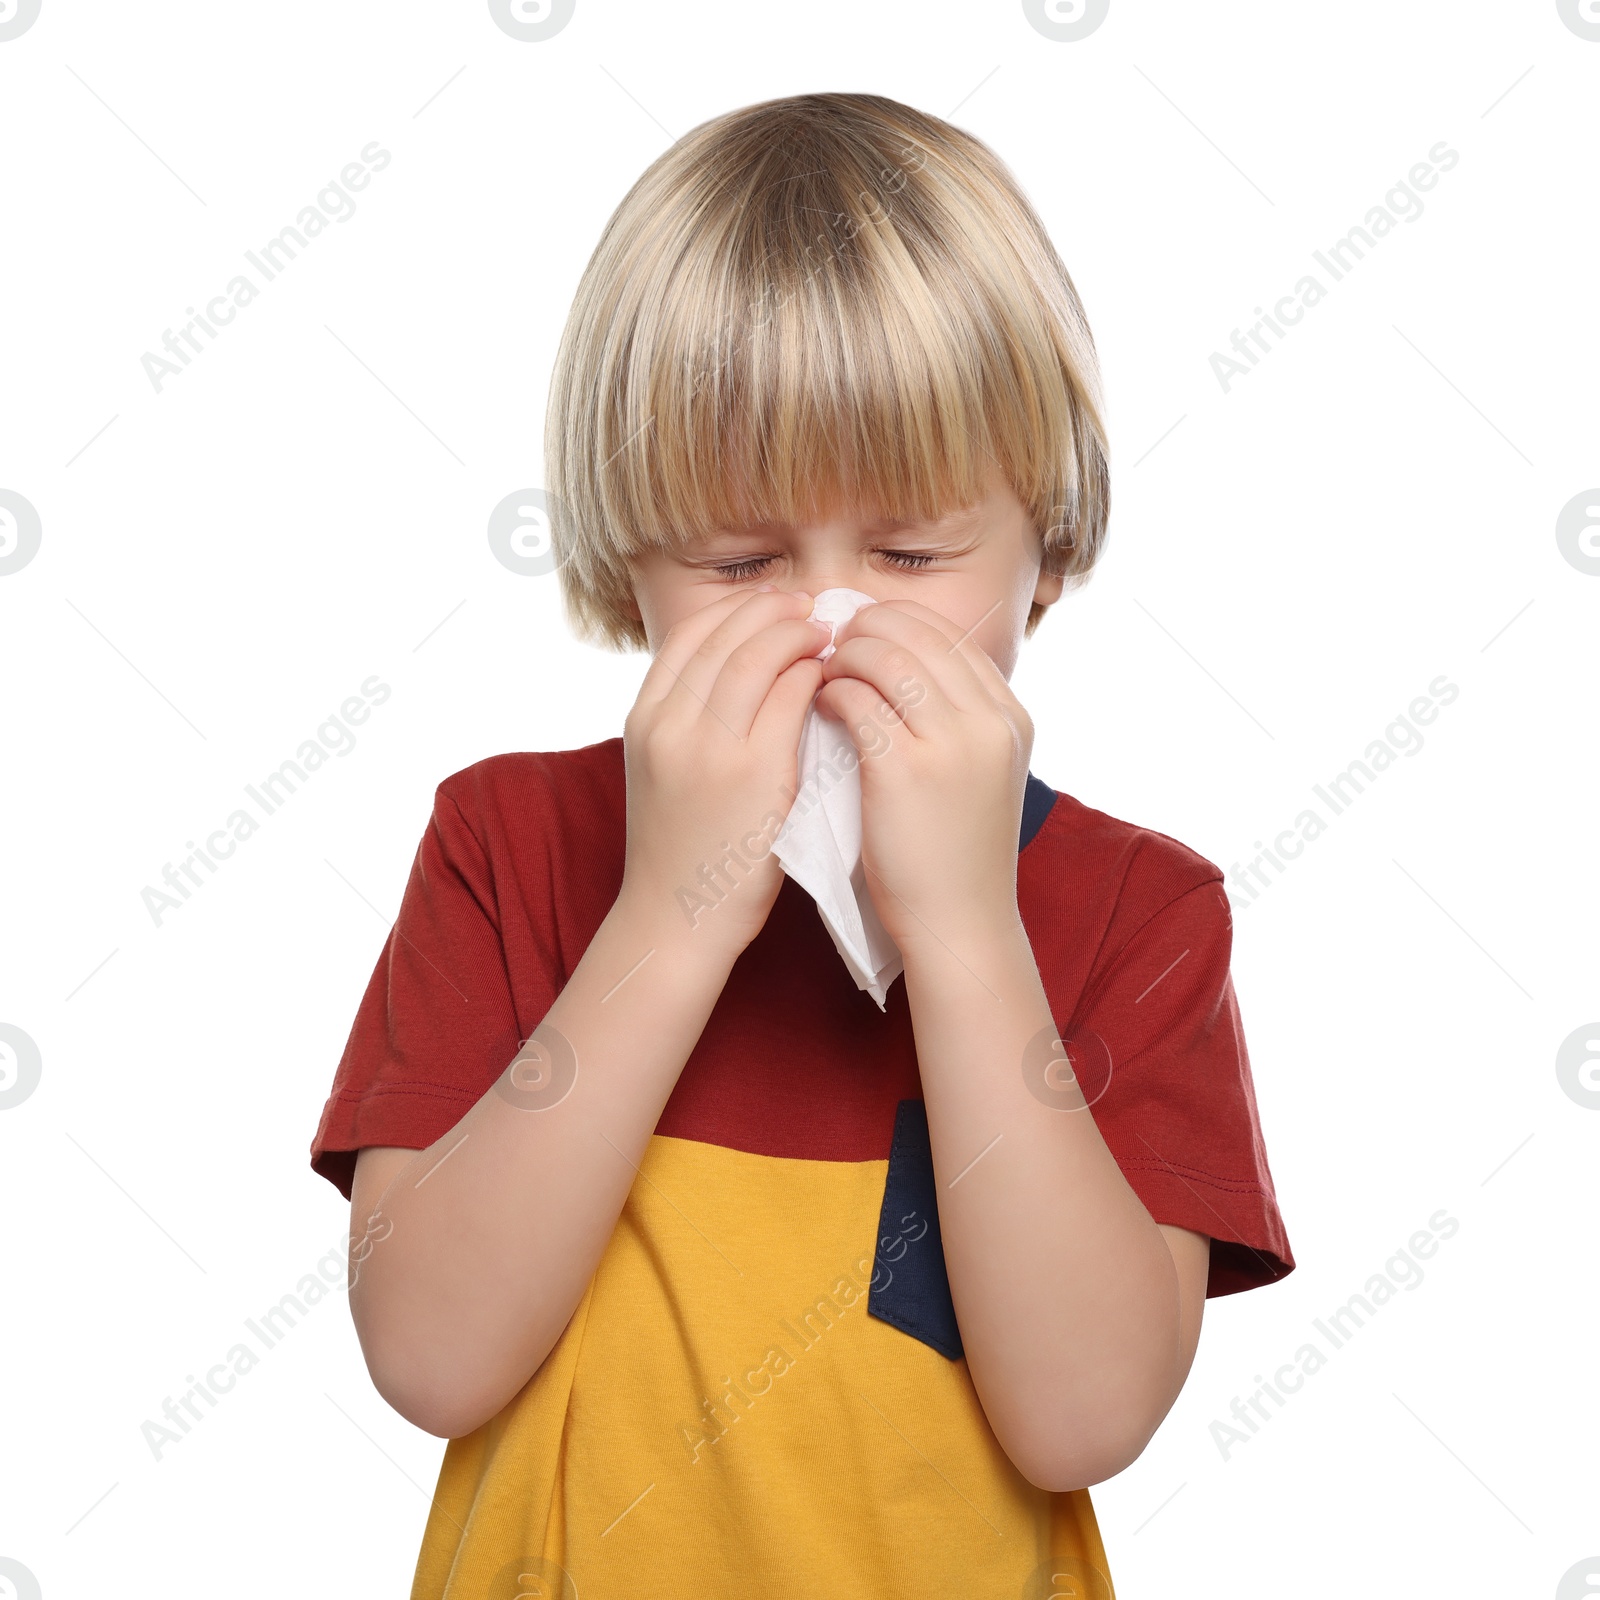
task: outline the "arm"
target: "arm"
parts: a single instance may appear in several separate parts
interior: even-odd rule
[[[626,1199],[651,1132],[714,1004],[736,953],[707,940],[686,939],[653,905],[637,906],[620,895],[533,1041],[555,1029],[574,1048],[579,1072],[569,1096],[543,1112],[522,1108],[511,1069],[475,1105],[443,1138],[421,1152],[375,1146],[359,1152],[352,1189],[350,1306],[373,1384],[394,1408],[420,1428],[446,1438],[470,1432],[499,1411],[545,1360],[580,1299]],[[655,952],[607,999],[603,997],[651,950]],[[522,1082],[539,1067],[520,1068]]]
[[[924,936],[906,951],[906,981],[927,1108],[947,1271],[972,1379],[997,1437],[1021,1472],[1040,1487],[1060,1491],[1087,1486],[1120,1472],[1139,1455],[1181,1390],[1197,1346],[1209,1259],[1207,1236],[1156,1223],[1128,1185],[1088,1111],[1045,1107],[1026,1088],[1020,1064],[1031,1039],[1055,1027],[1023,927],[1021,921],[965,925],[949,946]]]
[[[1114,1475],[1136,1458],[1178,1395],[1196,1349],[1209,1257],[1205,1235],[1157,1225],[1125,1180],[1087,1109],[1065,1111],[1034,1098],[1023,1077],[1029,1043],[1056,1030],[1016,903],[1016,840],[1034,729],[994,663],[956,623],[915,602],[897,600],[866,607],[839,630],[818,703],[852,727],[862,759],[863,857],[875,909],[901,951],[927,1111],[947,1272],[972,1378],[996,1437],[1021,1472],[1042,1489],[1072,1490]]]
[[[814,652],[825,630],[805,620],[810,596],[760,592],[731,594],[696,612],[667,634],[625,726],[628,814],[627,860],[620,894],[556,1001],[518,1058],[449,1133],[421,1153],[380,1146],[360,1152],[352,1193],[350,1306],[373,1383],[395,1409],[424,1430],[449,1438],[471,1432],[496,1414],[538,1370],[572,1315],[614,1228],[657,1120],[738,955],[764,923],[783,877],[770,853],[696,926],[681,910],[678,891],[725,853],[720,842],[765,829],[769,844],[793,794],[800,725],[821,676]],[[530,1092],[544,1069],[574,1058],[577,1073],[565,1095]]]

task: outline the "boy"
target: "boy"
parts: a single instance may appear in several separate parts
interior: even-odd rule
[[[1293,1267],[1265,1156],[1229,969],[1231,923],[1218,869],[1177,842],[1088,808],[1028,772],[1033,726],[1007,685],[1021,641],[1100,553],[1109,497],[1094,348],[1073,285],[1010,173],[969,134],[882,97],[829,93],[753,105],[697,128],[645,172],[610,220],[579,287],[553,377],[546,444],[555,543],[569,616],[585,634],[653,657],[622,737],[566,752],[494,756],[441,783],[398,918],[362,1003],[313,1147],[313,1166],[352,1198],[351,1307],[375,1386],[411,1422],[449,1440],[417,1569],[414,1600],[553,1595],[1112,1596],[1088,1488],[1135,1460],[1179,1392],[1196,1349],[1203,1298],[1275,1280]],[[859,754],[865,883],[905,966],[882,1009],[852,981],[813,904],[770,852],[796,790],[799,731],[810,704],[844,723]],[[835,638],[807,614],[828,587],[872,596]]]

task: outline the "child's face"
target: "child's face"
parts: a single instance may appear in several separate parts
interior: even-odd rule
[[[650,552],[632,565],[636,616],[643,621],[651,653],[658,650],[667,632],[682,619],[734,589],[754,589],[765,583],[814,595],[828,588],[852,588],[879,600],[914,599],[967,631],[1009,680],[1032,602],[1051,605],[1062,593],[1063,579],[1040,574],[1040,540],[1019,500],[997,472],[989,472],[981,500],[936,522],[896,525],[876,519],[870,511],[851,510],[802,526],[725,529],[679,550]]]

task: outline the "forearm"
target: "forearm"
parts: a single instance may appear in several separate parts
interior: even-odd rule
[[[365,1227],[369,1243],[355,1250],[351,1308],[375,1383],[398,1409],[429,1431],[452,1436],[469,1431],[498,1412],[543,1362],[569,1320],[613,1231],[660,1113],[714,1006],[736,955],[711,929],[687,927],[671,903],[640,909],[617,902],[535,1036],[544,1040],[551,1028],[570,1046],[577,1067],[570,1091],[557,1101],[526,1068],[505,1074],[444,1137],[404,1166],[377,1201],[377,1217],[352,1216],[357,1239]]]
[[[1136,1457],[1181,1387],[1178,1275],[1164,1237],[1124,1178],[1087,1109],[1063,1110],[1040,1102],[1024,1077],[1024,1056],[1032,1040],[1055,1026],[1021,920],[1001,914],[965,927],[947,943],[929,935],[906,950],[906,983],[927,1110],[947,1271],[971,1375],[996,1436],[1023,1474],[1046,1488],[1080,1487],[1113,1474]]]

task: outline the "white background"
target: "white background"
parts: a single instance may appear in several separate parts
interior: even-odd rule
[[[1573,1564],[1596,1557],[1595,1110],[1558,1083],[1557,1047],[1596,1017],[1595,634],[1600,578],[1562,557],[1558,512],[1598,483],[1595,172],[1600,53],[1549,4],[1124,4],[1079,43],[1047,39],[1018,4],[766,7],[589,0],[546,42],[514,41],[483,6],[44,5],[36,23],[0,49],[0,483],[39,511],[40,553],[0,583],[4,748],[0,1019],[36,1042],[41,1084],[0,1119],[6,1294],[0,1549],[56,1597],[94,1593],[404,1595],[444,1444],[400,1420],[370,1388],[341,1293],[333,1293],[158,1462],[140,1430],[344,1238],[348,1207],[306,1164],[310,1138],[441,778],[496,751],[575,747],[617,734],[645,665],[571,640],[552,577],[514,577],[488,549],[489,509],[540,478],[544,393],[572,289],[605,220],[637,173],[689,127],[741,104],[806,90],[871,90],[959,122],[1008,162],[1043,215],[1086,303],[1107,379],[1115,506],[1104,564],[1025,647],[1014,683],[1039,725],[1032,770],[1091,805],[1177,837],[1227,870],[1279,832],[1443,673],[1460,696],[1252,905],[1236,894],[1235,970],[1269,1153],[1299,1270],[1277,1286],[1212,1302],[1189,1386],[1141,1460],[1093,1493],[1121,1596],[1553,1595]],[[358,737],[158,928],[139,896],[374,673],[393,688]],[[139,363],[374,139],[393,154],[387,171],[159,394]],[[1208,363],[1443,139],[1460,161],[1260,364],[1225,393]],[[1210,1429],[1443,1207],[1460,1225],[1426,1268],[1227,1460]]]

